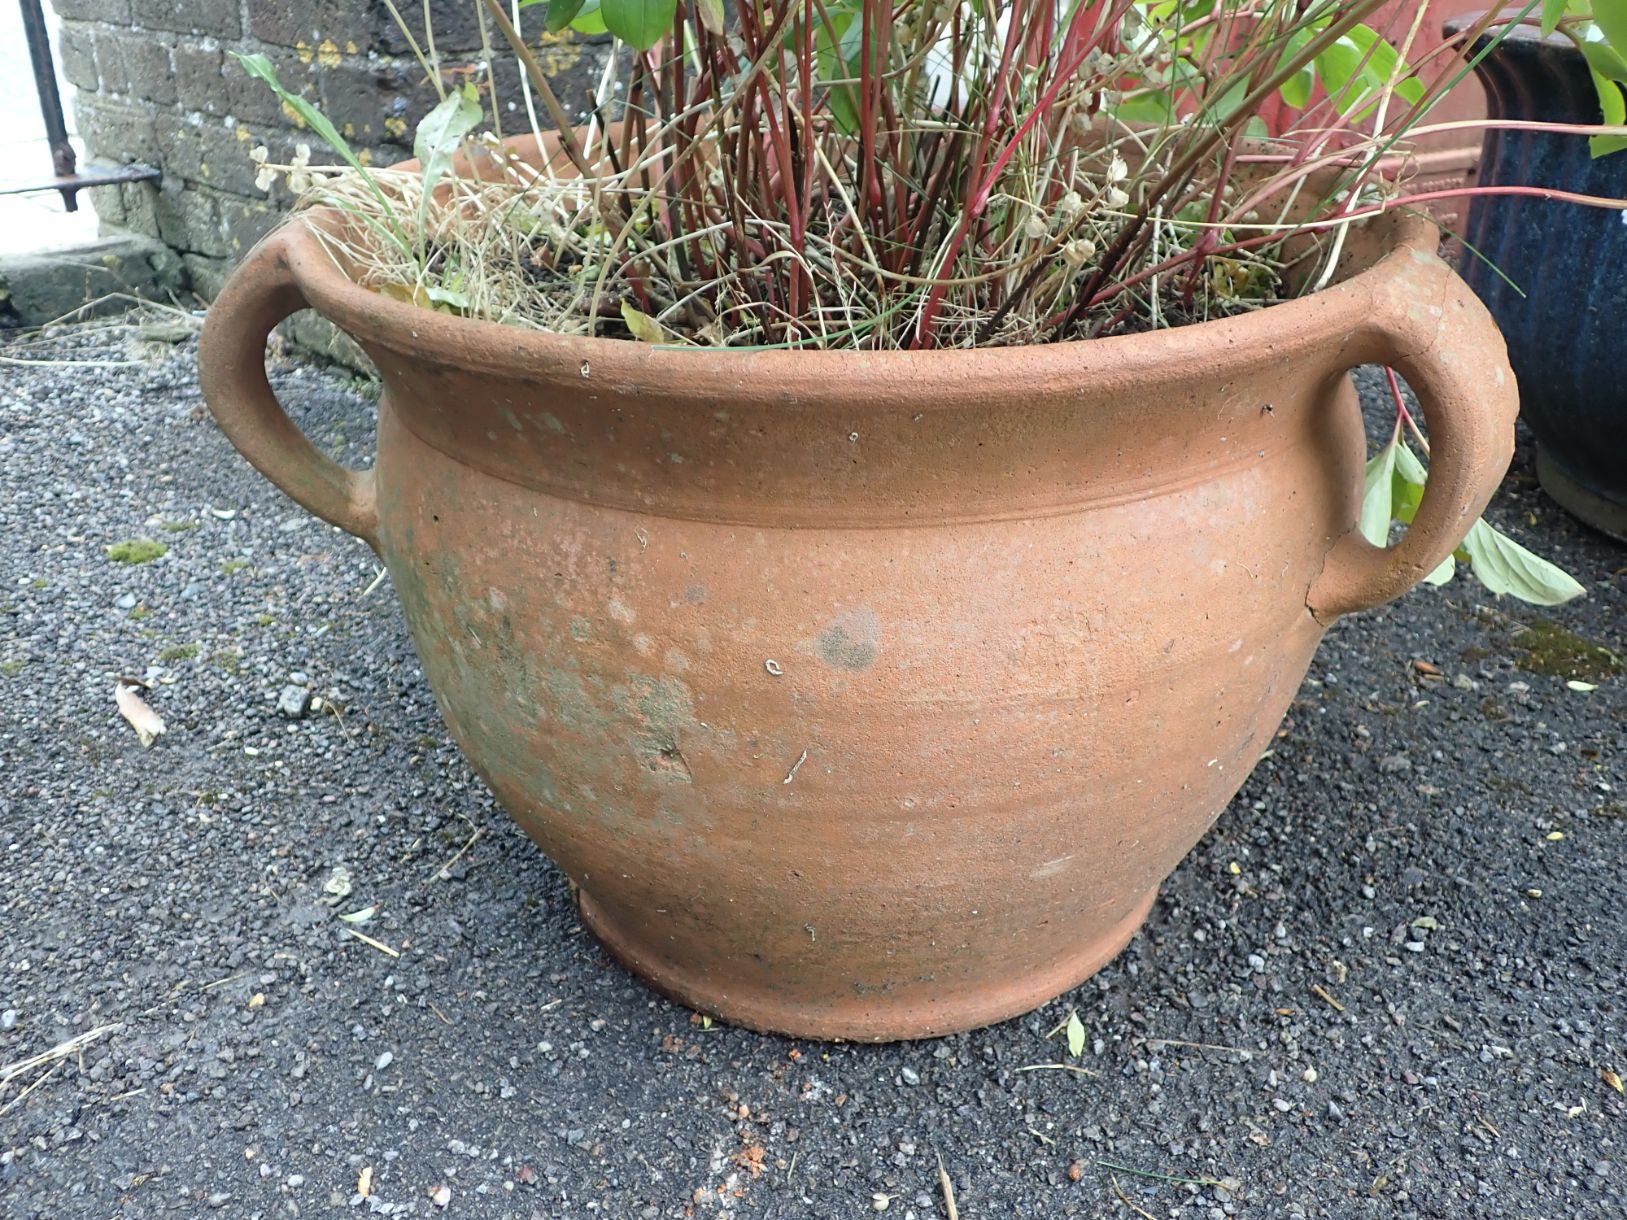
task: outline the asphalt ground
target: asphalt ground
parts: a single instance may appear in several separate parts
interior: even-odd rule
[[[1540,495],[1525,440],[1492,517],[1584,581],[1589,597],[1549,611],[1499,601],[1464,579],[1336,625],[1274,745],[1228,811],[1169,880],[1145,930],[1096,978],[1029,1017],[938,1041],[885,1046],[807,1044],[711,1025],[645,990],[582,932],[560,875],[507,819],[446,737],[390,592],[365,546],[307,517],[236,457],[200,404],[191,344],[171,326],[100,325],[1,350],[0,385],[0,1215],[10,1218],[392,1215],[561,1218],[949,1216],[939,1157],[960,1217],[1619,1217],[1627,1213],[1622,982],[1627,805],[1625,549],[1587,532]],[[374,410],[363,385],[283,359],[273,381],[317,443],[351,463],[367,460]],[[145,750],[113,704],[117,676],[140,677],[168,732]],[[150,563],[116,563],[105,549],[140,538],[168,547]],[[1063,1024],[1076,1011],[1087,1035],[1082,1056],[1069,1058]],[[1364,378],[1375,428],[1387,410]]]

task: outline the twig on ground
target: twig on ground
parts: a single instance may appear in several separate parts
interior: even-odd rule
[[[1346,1007],[1319,984],[1313,984],[1310,988],[1311,993],[1324,1001],[1341,1014],[1346,1011]]]
[[[959,1220],[952,1183],[946,1171],[940,1153],[935,1152],[937,1163],[939,1183],[943,1194],[946,1212],[947,1220]]]
[[[1130,1200],[1118,1183],[1115,1176],[1110,1173],[1110,1181],[1120,1201],[1145,1220],[1158,1220],[1156,1218]]]
[[[433,878],[447,879],[449,871],[475,844],[484,834],[486,830],[482,827],[476,827],[469,839],[452,858],[440,866],[429,875]]]
[[[1231,1053],[1250,1060],[1255,1052],[1247,1048],[1168,1038],[1155,1037],[1146,1039],[1147,1047],[1160,1046],[1169,1046]]]
[[[1015,1069],[1018,1072],[1027,1072],[1043,1070],[1062,1070],[1089,1077],[1098,1078],[1100,1074],[1095,1071],[1067,1063],[1046,1063],[1021,1066]]]
[[[18,1076],[41,1066],[68,1058],[93,1041],[110,1031],[120,1028],[122,1023],[110,1023],[92,1029],[67,1040],[37,1055],[0,1067],[0,1087],[8,1084]]]
[[[347,925],[340,925],[343,931],[373,948],[393,958],[399,958],[401,955],[399,951]]]

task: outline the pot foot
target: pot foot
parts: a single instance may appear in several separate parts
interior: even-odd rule
[[[920,987],[899,998],[880,993],[812,996],[797,987],[776,988],[730,976],[726,961],[704,970],[678,963],[630,933],[584,889],[576,891],[582,922],[616,959],[660,993],[683,1006],[756,1031],[810,1039],[878,1042],[940,1036],[981,1027],[1025,1014],[1083,982],[1117,956],[1139,930],[1157,897],[1157,887],[1144,894],[1118,922],[1044,971],[985,984],[956,993],[922,994]]]
[[[1564,509],[1582,522],[1616,540],[1627,542],[1627,504],[1606,497],[1586,487],[1566,473],[1539,444],[1536,459],[1536,473],[1543,490]]]

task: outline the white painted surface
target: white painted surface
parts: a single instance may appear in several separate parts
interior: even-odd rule
[[[0,1],[0,185],[42,180],[54,174],[33,77],[18,4]],[[0,195],[0,255],[37,252],[79,244],[96,237],[97,224],[93,209],[95,191],[81,193],[78,213],[66,213],[60,194]],[[74,130],[72,110],[73,88],[59,77],[59,85],[70,135]],[[45,7],[54,34],[56,23],[47,0]]]

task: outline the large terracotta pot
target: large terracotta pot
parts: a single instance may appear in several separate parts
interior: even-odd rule
[[[1493,323],[1434,250],[1435,230],[1421,221],[1385,221],[1355,237],[1344,281],[1317,295],[1246,316],[1166,332],[1032,348],[904,354],[689,351],[553,336],[421,311],[356,286],[318,245],[305,220],[270,236],[237,271],[211,311],[199,354],[204,392],[225,433],[266,476],[314,513],[367,540],[386,561],[427,676],[453,735],[504,805],[577,886],[583,920],[627,966],[682,1003],[741,1024],[807,1036],[874,1040],[940,1034],[1021,1014],[1080,982],[1116,955],[1146,918],[1163,879],[1218,816],[1269,742],[1329,622],[1403,593],[1450,552],[1488,500],[1510,457],[1516,394]],[[308,304],[356,338],[382,372],[376,461],[370,473],[341,469],[301,437],[267,387],[263,345],[276,322]],[[1347,369],[1370,360],[1396,365],[1419,392],[1434,437],[1434,470],[1415,524],[1391,551],[1374,549],[1355,532],[1365,441]]]

